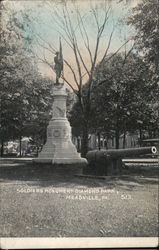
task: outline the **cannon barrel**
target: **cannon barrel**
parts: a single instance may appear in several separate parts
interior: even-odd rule
[[[140,155],[153,154],[157,153],[157,150],[155,146],[151,146],[153,147],[146,147],[134,148],[120,149],[102,150],[97,150],[89,151],[86,156],[88,163],[94,162],[100,162],[104,160],[109,159],[111,160],[125,157],[135,156]]]

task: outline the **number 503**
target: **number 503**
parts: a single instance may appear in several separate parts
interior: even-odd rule
[[[132,198],[130,194],[122,194],[121,197],[121,199],[125,199],[128,200]]]

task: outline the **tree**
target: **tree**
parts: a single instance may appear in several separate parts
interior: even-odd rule
[[[93,80],[96,66],[99,61],[103,62],[105,58],[107,58],[116,24],[109,23],[111,8],[107,1],[97,3],[94,7],[91,3],[86,10],[81,13],[81,11],[75,1],[63,1],[62,3],[55,6],[55,2],[46,2],[42,8],[46,7],[48,12],[51,13],[51,20],[49,25],[53,24],[52,28],[55,29],[55,23],[59,34],[61,37],[63,42],[73,56],[73,62],[64,55],[64,68],[67,68],[72,75],[73,82],[66,77],[66,73],[62,75],[62,79],[66,82],[76,95],[78,99],[78,103],[81,111],[82,143],[82,156],[85,156],[88,149],[88,138],[89,122],[91,115],[91,92],[94,81]],[[50,60],[50,56],[45,52],[49,51],[49,53],[55,54],[57,50],[52,42],[50,43],[38,33],[35,32],[35,36],[34,40],[43,50],[42,56],[36,53],[37,58],[43,63],[45,63],[54,71],[54,66]],[[91,40],[87,24],[90,24],[91,19],[93,32],[94,30],[95,39]],[[31,14],[26,12],[21,14],[24,18],[30,16],[30,24],[35,23]],[[87,83],[86,91],[83,95],[83,86]],[[123,45],[122,43],[114,54],[115,54],[120,50]],[[101,45],[105,34],[107,37],[102,46]],[[105,32],[107,25],[113,29],[108,29],[107,34]],[[99,52],[102,47],[102,56],[99,56]],[[48,22],[46,27],[48,28]],[[128,39],[125,44],[129,41]]]
[[[136,43],[136,47],[143,53],[146,60],[150,63],[156,73],[159,69],[159,13],[159,1],[157,0],[142,0],[133,10],[132,15],[128,18],[127,23],[133,25],[135,28],[137,32],[135,36]]]
[[[116,146],[118,149],[119,143],[119,137],[121,133],[126,134],[126,131],[132,132],[138,130],[140,131],[140,135],[142,138],[142,131],[146,130],[147,132],[151,128],[156,127],[158,123],[157,100],[159,97],[158,92],[157,77],[158,71],[153,72],[158,66],[156,68],[158,58],[159,58],[155,51],[157,47],[151,48],[150,51],[154,49],[153,53],[154,55],[154,60],[149,54],[149,49],[143,44],[148,40],[152,41],[151,36],[152,33],[148,34],[149,30],[149,25],[144,27],[147,33],[142,37],[143,31],[141,32],[142,23],[138,23],[138,32],[136,36],[135,50],[136,56],[135,54],[131,54],[132,50],[125,53],[125,55],[110,56],[109,60],[105,59],[98,66],[94,74],[93,81],[91,85],[91,95],[89,109],[91,114],[88,123],[89,130],[99,133],[104,130],[108,135],[112,133],[116,136]],[[71,120],[75,133],[79,134],[82,125],[79,121],[83,121],[82,114],[78,108],[79,102],[74,107]],[[87,103],[87,91],[89,83],[82,88],[83,103]],[[158,13],[156,7],[155,14],[155,24],[154,26],[153,16],[148,20],[154,28],[158,23]],[[134,18],[134,23],[141,13],[140,21],[141,21],[148,17],[140,12]],[[136,54],[144,47],[145,56],[144,58]],[[157,40],[159,36],[155,36],[155,47],[158,43]],[[151,13],[150,6],[145,10]],[[155,4],[158,6],[158,2],[156,0]],[[151,3],[152,8],[152,1],[147,1]],[[129,20],[133,20],[131,16]],[[149,64],[151,61],[151,68]],[[147,5],[146,1],[143,2]],[[142,41],[141,45],[139,41]],[[138,9],[140,4],[136,9]]]
[[[151,85],[153,85],[154,86],[156,90],[153,94],[153,103],[151,97],[150,105],[152,110],[154,114],[154,118],[150,120],[152,121],[152,123],[149,128],[153,128],[157,131],[158,129],[158,135],[159,133],[159,127],[156,118],[159,117],[159,112],[156,110],[159,110],[159,101],[158,103],[159,97],[159,1],[157,0],[143,0],[139,2],[139,3],[133,10],[132,14],[127,20],[127,24],[132,25],[136,30],[135,40],[136,48],[144,57],[144,60],[149,64],[149,68],[152,73],[151,81]]]
[[[143,129],[147,130],[151,120],[154,119],[154,113],[151,106],[149,105],[153,100],[153,94],[156,90],[153,85],[150,84],[151,77],[152,75],[148,67],[141,57],[131,53],[126,55],[122,54],[119,54],[113,57],[110,61],[105,63],[99,64],[96,70],[96,75],[94,87],[92,93],[93,102],[92,109],[92,126],[99,128],[109,134],[112,132],[116,139],[116,148],[119,148],[119,136],[123,133],[125,138],[126,132],[132,132]]]
[[[27,134],[29,130],[28,126],[34,121],[35,111],[38,115],[40,111],[45,112],[50,109],[50,101],[51,95],[50,91],[52,83],[50,80],[42,78],[42,77],[39,73],[34,60],[30,56],[25,46],[24,45],[24,41],[19,29],[16,26],[12,19],[10,18],[12,14],[2,2],[0,6],[1,20],[1,28],[0,33],[1,37],[0,50],[0,76],[1,82],[0,87],[0,91],[1,117],[0,122],[1,148],[1,156],[3,153],[3,146],[4,142],[10,139],[15,139],[19,138],[21,142],[21,137]]]

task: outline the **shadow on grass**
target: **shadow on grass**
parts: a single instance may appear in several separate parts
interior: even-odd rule
[[[31,182],[30,185],[37,185],[43,187],[47,187],[51,185],[58,186],[66,187],[72,185],[90,187],[101,187],[106,186],[112,188],[119,186],[124,189],[131,190],[135,187],[140,185],[149,184],[157,184],[158,182],[157,178],[158,174],[153,177],[151,173],[150,176],[143,176],[139,173],[138,175],[131,175],[131,171],[125,175],[117,176],[106,176],[105,179],[95,178],[91,178],[75,176],[73,173],[66,171],[57,172],[57,171],[53,166],[45,165],[38,165],[30,163],[19,163],[15,164],[9,163],[11,164],[1,164],[0,171],[0,178],[1,182],[18,181],[27,182]],[[26,184],[29,185],[29,183]]]
[[[1,165],[0,170],[0,178],[1,182],[18,181],[27,182],[31,182],[31,185],[37,185],[45,187],[52,185],[57,186],[64,186],[64,187],[71,184],[81,185],[86,186],[92,186],[92,187],[96,186],[100,186],[100,184],[98,184],[98,180],[94,179],[93,180],[85,178],[84,179],[67,172],[68,171],[57,171],[53,166],[45,165],[38,165],[30,163],[24,164],[19,164],[21,163],[17,164],[5,164]]]

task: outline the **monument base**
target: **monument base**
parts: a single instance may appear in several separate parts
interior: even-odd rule
[[[38,158],[33,159],[33,163],[46,166],[47,164],[52,165],[53,169],[59,168],[59,171],[63,172],[68,171],[68,172],[72,171],[76,174],[82,171],[83,167],[87,165],[87,161],[85,158],[81,158],[80,154],[77,151],[75,146],[72,142],[71,137],[72,137],[70,124],[66,116],[66,102],[67,94],[64,85],[61,84],[54,86],[53,93],[54,100],[53,105],[53,115],[51,120],[47,128],[47,139],[45,144],[41,152],[39,153]]]

